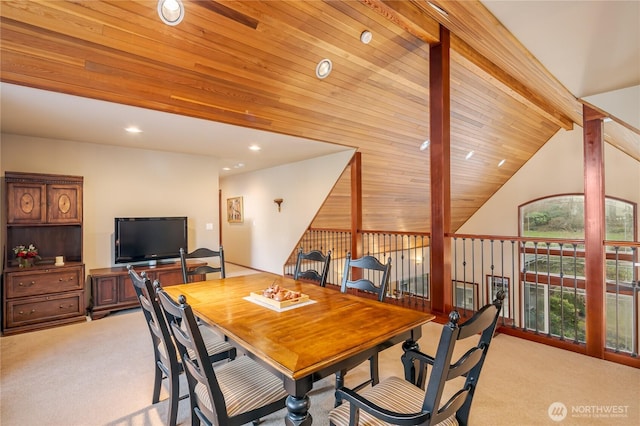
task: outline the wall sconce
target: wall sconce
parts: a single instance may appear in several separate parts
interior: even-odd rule
[[[282,211],[281,210],[281,204],[283,203],[283,199],[281,198],[276,198],[278,199],[274,199],[274,204],[275,202],[278,206],[278,212]]]

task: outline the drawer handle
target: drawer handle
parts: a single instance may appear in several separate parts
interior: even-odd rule
[[[21,281],[18,285],[21,287],[23,287],[26,285],[22,282]],[[27,284],[29,285],[34,285],[35,283],[35,281],[31,281],[31,282]]]
[[[21,315],[25,315],[25,312],[23,311],[19,311],[20,316]],[[32,309],[29,313],[35,313],[36,311],[36,309]]]

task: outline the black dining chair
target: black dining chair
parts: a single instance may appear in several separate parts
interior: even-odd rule
[[[348,252],[345,260],[345,264],[341,286],[341,292],[345,293],[350,289],[355,289],[374,294],[379,301],[384,301],[390,278],[391,266],[391,256],[384,265],[376,257],[368,255],[363,256],[357,259],[353,259],[350,252]],[[369,379],[354,388],[356,391],[361,389],[370,384],[375,387],[379,382],[378,354],[374,354],[369,360]],[[347,370],[340,370],[336,375],[336,390],[344,386],[344,380]],[[341,401],[338,394],[336,394],[335,406],[340,405]]]
[[[285,401],[288,395],[280,379],[246,355],[215,367],[207,359],[205,345],[195,316],[185,296],[180,296],[177,302],[161,288],[159,284],[154,283],[157,296],[167,318],[179,352],[183,357],[191,404],[192,425],[200,424],[237,426],[252,422],[256,425],[261,418],[285,407]],[[191,352],[196,355],[192,358],[187,356]]]
[[[186,398],[188,393],[181,397],[179,393],[179,377],[183,370],[181,358],[178,354],[165,318],[156,296],[152,283],[146,276],[145,272],[138,274],[131,265],[127,265],[127,269],[144,315],[151,337],[154,354],[155,373],[152,400],[153,405],[159,401],[163,379],[167,381],[167,389],[169,396],[168,425],[172,426],[176,424],[179,400]],[[206,333],[206,349],[210,362],[215,362],[236,357],[236,349],[223,339],[211,331]]]
[[[220,272],[220,278],[226,278],[223,246],[220,246],[218,251],[207,248],[199,248],[191,252],[186,252],[185,248],[180,248],[179,253],[180,251],[181,266],[184,283],[189,283],[189,278],[195,275],[200,275]],[[203,259],[206,258],[219,258],[219,266],[203,265],[190,269],[187,263],[187,259]]]
[[[381,425],[467,425],[474,394],[477,388],[479,377],[491,342],[493,338],[505,294],[501,289],[492,303],[486,305],[463,324],[458,324],[461,315],[456,311],[452,311],[449,316],[449,321],[443,328],[435,357],[430,356],[417,350],[407,350],[403,356],[403,361],[409,361],[416,366],[416,384],[393,375],[377,385],[360,393],[348,388],[342,388],[335,391],[345,403],[329,412],[330,426]],[[459,342],[469,338],[476,338],[475,345],[467,350],[469,340],[465,341],[463,349],[456,351]],[[453,389],[447,388],[448,399],[443,397],[445,385],[450,385]],[[465,351],[457,360],[453,354]],[[458,379],[460,384],[451,380]]]
[[[321,287],[325,287],[328,275],[331,258],[331,250],[329,250],[325,256],[320,250],[312,250],[308,252],[304,252],[300,247],[294,272],[294,280],[306,279],[318,282]]]

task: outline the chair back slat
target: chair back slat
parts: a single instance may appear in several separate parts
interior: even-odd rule
[[[376,294],[379,301],[383,301],[385,297],[390,277],[391,263],[391,257],[388,258],[386,264],[381,263],[378,259],[373,256],[364,256],[358,259],[352,259],[350,251],[346,257],[341,290],[344,294],[348,289],[353,288],[369,292]],[[380,278],[377,284],[373,282],[372,276],[360,277],[354,279],[352,274],[354,269],[360,269],[363,273],[368,273],[379,276]]]
[[[447,377],[447,381],[448,380],[464,375],[474,367],[480,360],[483,355],[483,350],[475,346],[468,350],[455,364],[450,367]]]
[[[294,272],[294,280],[304,279],[316,281],[323,287],[326,285],[331,257],[331,250],[329,250],[325,256],[320,250],[312,250],[306,253],[300,248],[298,255]]]
[[[488,304],[475,314],[470,320],[466,322],[464,327],[460,329],[458,339],[462,340],[482,332],[491,325],[496,315],[497,307],[492,304]]]
[[[189,283],[189,278],[195,275],[200,275],[220,272],[220,278],[226,278],[224,255],[224,251],[221,245],[218,250],[214,250],[207,248],[199,248],[191,252],[187,252],[185,248],[180,248],[181,269],[184,283]],[[190,270],[187,263],[187,259],[194,259],[215,258],[219,258],[219,266],[215,267],[210,265],[203,265]]]
[[[456,413],[464,404],[469,394],[469,389],[464,388],[459,390],[445,403],[441,407],[433,418],[431,424],[436,424],[440,422],[436,419],[446,419],[450,417]]]

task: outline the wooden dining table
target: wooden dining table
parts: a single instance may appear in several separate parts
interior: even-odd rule
[[[308,394],[316,381],[342,370],[353,368],[384,349],[403,342],[403,348],[416,348],[422,325],[434,319],[434,315],[350,294],[342,294],[338,288],[325,287],[270,273],[253,274],[165,287],[166,292],[177,300],[180,295],[184,295],[198,317],[224,335],[242,351],[281,378],[289,395],[286,402],[287,412],[284,420],[287,425],[310,425],[312,420],[309,410],[310,402]],[[261,304],[250,297],[251,293],[260,293],[274,284],[309,296],[309,301],[283,309]],[[406,373],[410,366],[405,366]]]

